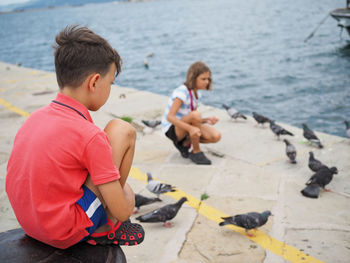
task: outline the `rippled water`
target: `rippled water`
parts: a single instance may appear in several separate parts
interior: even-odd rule
[[[46,70],[54,71],[52,49],[55,35],[66,25],[75,23],[86,25],[109,40],[112,45],[119,51],[124,60],[123,71],[117,81],[120,85],[169,95],[173,89],[183,82],[188,66],[197,59],[207,63],[212,70],[215,90],[204,94],[202,102],[220,108],[222,103],[229,104],[247,114],[256,111],[276,120],[301,127],[301,122],[307,122],[312,129],[345,137],[344,119],[350,119],[350,53],[349,36],[344,31],[341,38],[336,21],[329,17],[310,40],[305,44],[304,40],[331,10],[345,6],[345,0],[295,1],[281,0],[164,0],[159,1],[92,4],[79,7],[69,7],[0,15],[0,60],[12,63],[20,62],[23,66]],[[149,69],[144,68],[143,61],[147,53],[154,53],[153,57],[148,58]]]

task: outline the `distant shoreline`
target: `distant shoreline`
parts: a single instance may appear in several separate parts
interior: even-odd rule
[[[50,6],[38,8],[19,9],[15,10],[5,11],[0,11],[0,15],[3,14],[19,13],[28,12],[43,10],[50,9],[55,9],[71,7],[79,7],[85,5],[85,4],[79,4],[74,5],[70,5],[54,6]]]
[[[92,3],[94,2],[89,3],[75,4],[70,4],[58,6],[49,6],[37,8],[30,8],[18,9],[6,11],[0,11],[0,15],[7,14],[15,13],[30,12],[42,10],[55,9],[61,8],[76,7],[80,7],[86,5],[92,4],[111,3],[118,4],[116,3],[129,2],[145,2],[154,1],[152,0],[118,0],[120,1],[104,2],[100,2]]]

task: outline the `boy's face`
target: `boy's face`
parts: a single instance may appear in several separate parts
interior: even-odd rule
[[[108,72],[105,76],[100,75],[102,76],[97,80],[96,84],[96,88],[94,96],[95,96],[93,105],[91,106],[90,110],[95,111],[105,104],[110,94],[111,86],[113,84],[115,77],[116,67],[114,63],[113,64],[112,63]]]

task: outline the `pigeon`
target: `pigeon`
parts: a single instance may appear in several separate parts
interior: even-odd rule
[[[326,189],[325,190],[325,186],[330,183],[333,178],[333,175],[338,173],[338,171],[336,167],[330,167],[332,168],[325,167],[320,168],[315,174],[310,177],[310,178],[306,183],[306,185],[310,185],[314,184],[317,185],[322,188],[326,191],[330,191]]]
[[[309,153],[309,157],[308,166],[312,171],[316,172],[322,168],[325,167],[329,168],[320,161],[314,158],[314,154],[311,150]]]
[[[350,139],[350,124],[346,119],[344,122],[346,126],[346,134]]]
[[[158,198],[151,198],[143,196],[139,194],[135,194],[135,203],[136,211],[133,213],[137,213],[140,207],[146,205],[151,204],[157,202],[161,202],[162,200]]]
[[[314,144],[319,148],[323,148],[323,145],[321,143],[319,139],[312,130],[308,128],[308,126],[304,123],[302,124],[303,130],[303,135],[307,140],[313,144]]]
[[[157,195],[158,199],[159,197],[159,195],[164,193],[176,191],[172,185],[159,182],[160,181],[153,180],[152,175],[149,173],[147,173],[148,180],[148,184],[146,186],[147,189],[151,192]]]
[[[157,126],[161,124],[161,121],[157,120],[142,120],[142,124],[143,123],[148,127],[152,128],[156,128]]]
[[[221,217],[224,221],[219,223],[219,226],[222,226],[230,224],[236,225],[236,226],[245,228],[245,231],[248,236],[253,236],[247,232],[251,229],[255,229],[263,225],[267,222],[268,218],[268,217],[272,215],[270,211],[269,212],[268,210],[261,213],[256,212],[252,212],[244,214],[240,214],[233,216],[225,217]]]
[[[144,66],[147,70],[149,67],[149,63],[147,59],[145,57],[144,62]]]
[[[279,140],[279,136],[282,135],[287,135],[294,136],[294,134],[288,131],[282,127],[276,124],[274,120],[270,120],[270,128],[272,131],[277,137]]]
[[[269,122],[270,122],[270,119],[266,117],[255,112],[251,113],[253,114],[253,118],[257,121],[258,124],[264,125],[264,123]]]
[[[290,160],[291,163],[295,164],[296,162],[296,153],[297,155],[295,147],[286,139],[282,140],[285,142],[286,146],[286,154]]]
[[[320,186],[316,184],[311,184],[307,185],[303,190],[301,190],[302,195],[306,196],[304,197],[314,198],[318,198],[320,190]]]
[[[175,203],[166,205],[160,208],[154,210],[146,214],[140,216],[135,219],[141,222],[152,223],[163,222],[165,227],[171,227],[171,223],[166,221],[168,221],[174,218],[185,201],[189,200],[185,197],[183,197]]]
[[[248,118],[240,112],[224,104],[222,104],[223,108],[225,108],[229,116],[233,119],[237,120],[237,118],[241,118],[246,120]]]

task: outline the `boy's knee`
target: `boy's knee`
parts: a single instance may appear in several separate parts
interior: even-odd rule
[[[114,134],[118,134],[118,136],[122,136],[130,140],[135,141],[136,139],[136,132],[132,125],[129,123],[120,119],[112,119],[107,125],[105,129],[105,131],[108,135],[110,133]]]

